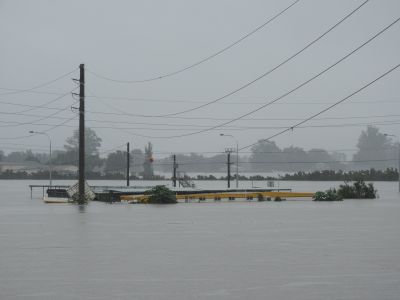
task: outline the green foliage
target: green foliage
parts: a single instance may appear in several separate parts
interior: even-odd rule
[[[148,201],[148,203],[155,204],[168,204],[177,203],[176,197],[173,191],[172,191],[168,188],[165,186],[161,185],[157,185],[151,189],[146,191],[145,194],[150,195]]]
[[[340,170],[338,171],[329,170],[309,172],[304,172],[300,171],[294,174],[286,174],[280,177],[280,180],[304,180],[311,181],[315,180],[322,181],[335,181],[356,180],[381,181],[398,181],[398,173],[396,169],[392,168],[388,168],[385,170],[378,170],[374,169],[366,170],[352,171],[344,172]]]
[[[339,201],[343,199],[372,199],[376,198],[377,194],[377,190],[375,190],[372,183],[367,184],[362,180],[357,180],[353,185],[349,185],[347,180],[343,185],[340,185],[338,190],[334,189],[330,189],[325,191],[326,192],[320,191],[316,192],[313,198],[316,201]]]
[[[330,189],[323,192],[324,191],[319,191],[315,193],[313,198],[315,202],[316,201],[340,201],[344,199],[338,195],[337,191],[334,189]]]
[[[337,193],[340,197],[350,199],[372,199],[376,198],[377,194],[377,190],[375,190],[373,185],[372,183],[366,184],[363,180],[359,180],[353,183],[353,186],[349,185],[347,181],[342,185],[341,184],[337,192]]]

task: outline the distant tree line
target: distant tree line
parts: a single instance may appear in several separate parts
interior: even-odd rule
[[[376,169],[365,170],[351,171],[345,172],[341,170],[338,171],[330,170],[307,172],[300,171],[296,173],[292,174],[286,174],[278,178],[281,180],[294,180],[317,181],[353,181],[357,180],[372,181],[398,181],[398,171],[393,168],[388,168],[385,170],[374,170]]]
[[[360,134],[356,151],[349,161],[344,152],[329,152],[321,148],[306,150],[302,148],[293,146],[281,148],[273,141],[261,140],[252,147],[249,156],[239,156],[239,167],[241,176],[247,172],[257,173],[286,172],[298,172],[297,177],[301,178],[313,176],[327,178],[331,176],[338,178],[341,172],[352,170],[361,170],[370,169],[383,171],[397,166],[399,144],[392,141],[388,135],[379,132],[376,127],[369,126]],[[100,151],[102,139],[91,128],[86,128],[85,140],[86,154],[86,171],[109,176],[122,176],[126,173],[127,157],[125,150],[117,150],[109,152],[105,157]],[[131,175],[147,179],[155,179],[155,171],[165,173],[172,173],[173,165],[172,156],[155,159],[153,155],[153,145],[149,142],[143,151],[139,149],[133,149],[130,154],[131,160]],[[176,160],[178,164],[178,172],[182,174],[187,173],[202,173],[206,174],[226,172],[227,166],[227,153],[221,153],[211,156],[206,156],[196,153],[189,154],[176,154]],[[78,152],[79,138],[78,131],[75,131],[71,137],[67,138],[63,150],[54,151],[52,157],[52,164],[62,166],[68,165],[78,166]],[[45,153],[35,153],[30,150],[12,152],[7,155],[0,151],[0,161],[7,162],[37,162],[43,164],[49,164],[49,155]],[[234,173],[236,160],[236,154],[231,153],[232,173]],[[319,173],[323,170],[337,171],[337,173]]]
[[[350,171],[346,172],[339,170],[340,171],[329,170],[306,172],[300,171],[293,174],[287,174],[276,177],[257,175],[246,176],[244,175],[239,176],[240,181],[268,181],[279,180],[312,181],[355,181],[359,180],[368,181],[398,181],[398,174],[397,169],[389,168],[385,170],[377,170],[373,169],[367,170]],[[24,171],[15,171],[7,170],[0,173],[0,179],[40,179],[44,180],[49,179],[49,171],[39,171],[31,173]],[[120,173],[116,173],[86,172],[86,178],[90,180],[125,180],[127,175]],[[183,178],[190,180],[227,180],[227,176],[216,176],[211,174],[209,175],[183,176]],[[69,174],[56,172],[52,172],[52,179],[67,180],[75,180],[78,176],[75,174]],[[168,180],[172,178],[155,174],[150,180]],[[132,175],[129,177],[133,180],[141,180],[144,178]],[[231,180],[235,181],[235,176],[231,176]]]

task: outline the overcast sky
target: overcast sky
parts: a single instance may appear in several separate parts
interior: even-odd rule
[[[347,20],[298,56],[273,72],[237,93],[215,103],[174,117],[143,117],[143,115],[162,115],[184,111],[212,101],[241,87],[279,64],[318,37],[364,1],[360,0],[301,0],[272,22],[227,51],[191,69],[163,79],[141,83],[120,83],[96,77],[93,73],[119,80],[141,80],[164,75],[186,67],[230,45],[290,5],[295,0],[238,0],[100,1],[96,0],[40,1],[0,0],[0,104],[1,108],[0,147],[8,151],[30,145],[34,150],[45,151],[48,140],[42,134],[29,137],[28,130],[48,131],[55,148],[61,148],[78,124],[77,119],[67,120],[77,115],[69,107],[78,105],[70,93],[77,85],[70,79],[79,77],[79,64],[84,63],[86,68],[86,125],[94,129],[103,140],[102,151],[130,142],[141,149],[150,140],[156,153],[223,151],[225,147],[235,147],[234,140],[228,137],[219,137],[219,133],[232,134],[242,147],[268,137],[309,117],[345,97],[400,63],[400,21],[350,57],[307,85],[275,103],[225,127],[180,138],[167,137],[193,133],[241,116],[284,94],[329,66],[356,48],[400,16],[400,0],[371,0]],[[367,124],[376,124],[382,132],[400,135],[399,68],[368,88],[312,121],[302,125],[315,127],[297,128],[273,139],[280,147],[299,146],[306,149],[323,148],[330,150],[355,148],[358,137]],[[56,78],[71,71],[75,72],[53,83],[31,91],[16,93],[13,89],[28,89]],[[66,123],[51,130],[52,126]],[[59,100],[60,94],[68,94]]]

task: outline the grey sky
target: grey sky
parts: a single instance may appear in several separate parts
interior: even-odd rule
[[[267,26],[230,50],[201,65],[172,77],[147,83],[123,84],[102,80],[87,72],[87,126],[94,128],[103,141],[104,151],[129,141],[141,148],[149,141],[153,142],[155,152],[210,151],[222,151],[225,147],[234,145],[233,140],[219,136],[220,132],[234,135],[242,147],[276,133],[279,129],[263,129],[247,127],[289,127],[299,121],[289,119],[304,119],[346,96],[400,62],[400,22],[395,25],[354,55],[327,73],[293,94],[247,118],[267,120],[243,120],[232,123],[230,127],[181,138],[163,139],[139,136],[169,136],[193,132],[223,122],[196,118],[232,119],[278,97],[333,63],[361,44],[400,16],[400,2],[396,0],[371,0],[350,18],[309,49],[287,64],[251,86],[217,103],[175,118],[146,118],[121,115],[121,113],[158,115],[189,109],[219,97],[245,84],[278,64],[299,50],[363,2],[346,0],[325,1],[315,0],[301,0],[283,15]],[[83,62],[88,70],[113,78],[127,80],[143,79],[171,72],[191,64],[219,50],[244,35],[287,6],[295,0],[245,1],[217,1],[213,0],[191,1],[4,1],[0,1],[0,88],[25,89],[47,81],[73,70]],[[374,85],[320,117],[325,120],[311,121],[307,125],[340,125],[341,127],[324,127],[295,129],[274,139],[280,147],[295,146],[332,149],[354,148],[363,126],[341,126],[351,124],[400,121],[399,82],[400,70],[396,70]],[[29,130],[44,130],[75,115],[68,109],[52,118],[40,121],[33,125],[12,124],[8,122],[33,122],[56,111],[40,108],[18,115],[8,115],[3,113],[25,111],[28,107],[5,104],[41,105],[57,97],[57,94],[27,93],[0,95],[1,117],[0,138],[26,136]],[[55,147],[61,148],[78,123],[74,120],[49,132]],[[66,93],[76,86],[69,78],[79,76],[78,69],[74,74],[36,91],[44,92]],[[0,141],[3,148],[19,147],[12,144],[27,144],[41,147],[46,143],[45,136],[34,136],[29,138]],[[72,106],[75,100],[69,95],[47,106],[58,108]],[[377,125],[384,132],[400,135],[399,124]],[[363,116],[387,116],[378,118],[333,119]],[[95,114],[91,112],[115,112],[119,115]],[[122,127],[125,129],[99,128],[95,127]],[[10,92],[3,89],[0,94]]]

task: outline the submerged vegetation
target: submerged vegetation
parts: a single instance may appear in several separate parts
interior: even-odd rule
[[[314,194],[313,200],[316,201],[342,201],[343,199],[344,198],[340,197],[335,189],[330,189],[323,192],[324,191],[319,191]]]
[[[355,182],[354,181],[353,185],[349,185],[347,181],[342,185],[340,185],[339,190],[338,188],[337,194],[341,197],[345,199],[375,199],[377,196],[377,191],[374,187],[372,183],[370,183],[366,184],[363,180],[359,180]]]
[[[362,180],[358,180],[351,185],[346,180],[344,184],[340,185],[338,189],[331,189],[324,191],[326,192],[320,191],[316,192],[314,196],[314,201],[340,201],[344,199],[375,199],[377,196],[377,191],[374,187],[372,183],[367,184]]]
[[[170,204],[177,203],[177,200],[175,195],[173,191],[170,190],[170,189],[163,185],[158,185],[148,190],[144,193],[149,196],[147,203],[156,204]]]

